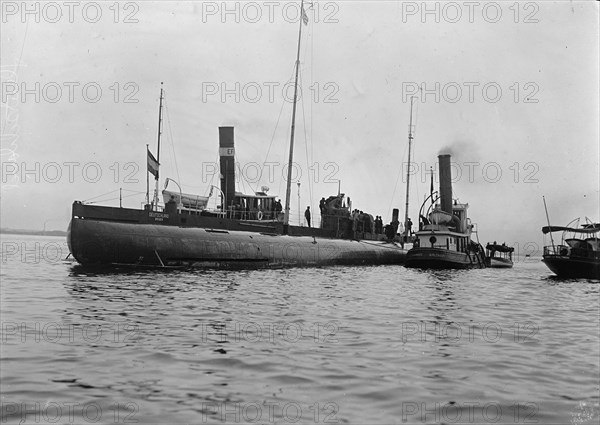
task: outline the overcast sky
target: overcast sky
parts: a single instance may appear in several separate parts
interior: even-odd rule
[[[405,180],[402,171],[407,155],[410,96],[415,94],[414,174],[411,181],[410,215],[415,223],[419,207],[429,190],[428,168],[435,165],[440,151],[452,153],[455,166],[454,196],[468,204],[482,242],[496,240],[522,246],[529,241],[542,245],[541,227],[546,224],[542,196],[546,197],[552,224],[564,224],[578,216],[599,220],[599,9],[597,1],[435,3],[387,1],[319,1],[307,12],[310,23],[302,28],[301,70],[303,99],[298,105],[295,160],[301,173],[300,204],[317,210],[319,198],[337,193],[338,187],[353,200],[353,206],[389,221],[393,206],[404,214]],[[285,195],[284,170],[289,142],[293,72],[298,30],[298,2],[178,2],[143,2],[28,3],[28,12],[21,2],[2,2],[2,228],[67,229],[72,201],[93,198],[121,188],[141,194],[124,199],[124,206],[139,208],[146,189],[146,143],[155,154],[160,83],[164,82],[166,105],[161,160],[161,185],[167,175],[180,181],[185,192],[206,194],[218,156],[218,126],[235,126],[236,157],[250,182],[237,187],[248,194],[264,185],[283,199]],[[293,184],[291,221],[298,220],[297,184]],[[263,180],[257,182],[257,167],[263,166]],[[105,204],[118,206],[118,198]]]

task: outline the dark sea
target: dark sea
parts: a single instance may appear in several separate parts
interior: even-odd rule
[[[466,423],[473,424],[598,424],[600,395],[600,285],[599,281],[555,279],[537,256],[517,258],[513,270],[490,269],[461,271],[416,271],[397,266],[225,271],[216,270],[91,272],[63,259],[68,253],[64,237],[2,235],[1,290],[1,414],[0,423],[143,423],[376,424]]]

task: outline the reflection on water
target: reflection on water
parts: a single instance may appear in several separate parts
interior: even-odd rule
[[[263,423],[598,423],[599,286],[596,281],[551,279],[541,262],[518,262],[513,270],[422,271],[393,267],[366,267],[275,270],[153,270],[91,271],[63,262],[29,264],[11,259],[2,265],[2,422],[38,421],[55,418],[61,423],[120,422]]]

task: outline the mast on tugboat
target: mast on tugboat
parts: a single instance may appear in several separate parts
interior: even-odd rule
[[[158,190],[159,178],[160,156],[160,144],[162,129],[162,114],[163,92],[163,82],[161,82],[161,86],[159,108],[159,116],[158,131],[157,154],[157,160],[158,166],[157,171],[155,177],[155,187],[154,200],[153,205],[154,203],[154,210],[158,210]]]
[[[408,139],[409,143],[408,150],[407,180],[406,191],[405,216],[404,223],[404,230],[406,241],[407,243],[409,238],[408,229],[408,214],[409,202],[410,176],[411,154],[411,148],[413,137],[413,126],[412,122],[413,112],[413,103],[415,96],[411,96],[410,114],[409,129],[409,134]]]
[[[300,59],[300,53],[302,25],[304,21],[304,0],[301,0],[301,5],[299,19],[299,32],[297,54],[296,62],[294,92],[292,117],[290,143],[288,166],[286,192],[286,196],[284,213],[283,234],[288,234],[290,205],[291,187],[292,164],[293,160],[293,152],[295,132],[296,106],[297,102],[298,82]]]
[[[542,196],[545,209],[546,216],[548,225],[549,228],[551,226],[550,223],[547,207],[545,199],[545,196]],[[552,235],[552,232],[550,232],[550,237],[553,249],[553,252],[555,252],[555,247]]]

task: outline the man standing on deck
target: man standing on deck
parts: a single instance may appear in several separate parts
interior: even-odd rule
[[[325,198],[323,197],[320,202],[319,207],[320,207],[320,211],[321,215],[325,215],[327,213],[327,209],[326,202]]]
[[[307,206],[307,210],[306,208],[304,215],[305,215],[305,218],[308,224],[308,227],[311,227],[311,219],[310,206]]]
[[[410,218],[407,219],[406,228],[406,232],[407,242],[412,235],[412,227],[413,223]]]

